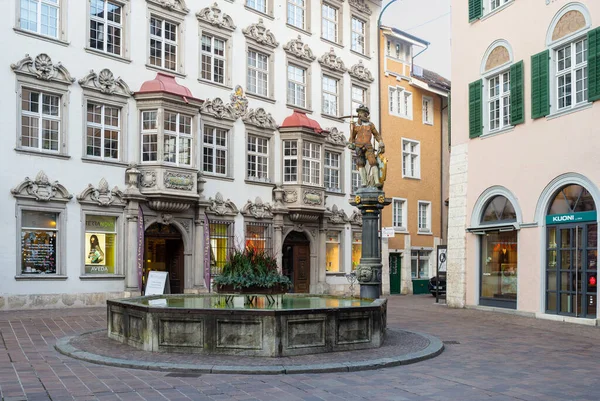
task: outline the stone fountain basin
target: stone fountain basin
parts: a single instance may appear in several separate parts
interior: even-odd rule
[[[228,304],[224,295],[168,295],[141,297],[107,301],[108,322],[108,337],[142,350],[158,352],[201,353],[233,355],[278,357],[375,348],[382,346],[385,336],[387,304],[387,299],[370,300],[329,296],[299,295],[287,294],[276,298],[276,304],[269,304],[267,298],[259,295],[253,305],[245,305],[245,297],[232,295]]]

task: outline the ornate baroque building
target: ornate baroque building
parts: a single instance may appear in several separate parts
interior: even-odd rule
[[[206,292],[210,277],[219,273],[230,250],[251,245],[274,253],[284,273],[292,279],[294,292],[341,293],[348,290],[345,276],[359,259],[361,218],[347,201],[358,181],[346,143],[348,124],[341,116],[350,115],[359,104],[368,105],[378,126],[377,20],[381,5],[379,0],[250,0],[222,1],[213,4],[176,0],[55,0],[9,0],[14,3],[2,17],[4,68],[0,74],[0,83],[16,95],[1,98],[5,135],[14,145],[2,147],[1,179],[4,196],[0,198],[0,223],[6,228],[0,251],[4,263],[0,273],[0,309],[101,304],[105,298],[139,294],[140,277],[150,270],[168,271],[172,293]]]

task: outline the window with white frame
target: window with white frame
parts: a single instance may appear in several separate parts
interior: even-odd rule
[[[366,22],[353,16],[351,20],[351,50],[352,50],[361,54],[366,54],[366,43],[365,39],[366,35]]]
[[[354,193],[361,185],[361,179],[360,175],[356,162],[355,158],[353,156],[352,161],[351,181],[352,193]]]
[[[268,88],[269,70],[269,56],[254,50],[249,49],[247,56],[247,88],[248,92],[263,96],[268,96],[269,94]]]
[[[113,1],[103,0],[90,0],[90,6],[89,47],[96,50],[119,56],[122,56],[123,24],[124,13],[122,4]]]
[[[324,75],[322,79],[322,113],[332,116],[338,116],[339,92],[339,80],[328,76]]]
[[[411,250],[411,278],[429,278],[429,273],[430,263],[431,251],[419,250]]]
[[[87,101],[86,126],[86,156],[97,158],[104,160],[119,160],[120,156],[121,128],[121,109],[118,107],[102,104],[95,102]]]
[[[340,178],[341,176],[340,172],[341,168],[341,157],[340,153],[333,152],[325,150],[324,173],[324,177],[325,189],[329,191],[337,192],[341,192]]]
[[[291,25],[301,29],[305,29],[305,9],[306,5],[305,0],[287,0],[287,23]]]
[[[495,10],[501,6],[507,3],[512,0],[490,0],[490,12]]]
[[[269,167],[269,140],[262,137],[252,135],[248,135],[247,142],[247,178],[251,180],[267,182],[269,181],[268,167]]]
[[[406,203],[406,199],[397,198],[393,198],[393,211],[392,209],[393,216],[393,220],[392,224],[395,229],[403,230],[407,230],[407,224],[406,220],[407,218]]]
[[[332,42],[338,43],[338,9],[324,2],[321,7],[322,11],[322,38]]]
[[[298,179],[297,180],[298,170],[298,144],[296,140],[283,140],[283,156],[284,162],[283,181],[287,183],[296,183]]]
[[[302,167],[302,177],[303,183],[313,185],[320,185],[321,159],[321,146],[318,144],[310,142],[303,142]]]
[[[558,110],[568,109],[587,101],[588,68],[587,63],[587,55],[588,47],[587,38],[583,38],[572,42],[555,50],[556,70],[556,79],[555,77]]]
[[[142,128],[141,132],[142,136],[142,161],[145,162],[157,161],[158,151],[158,138],[157,115],[157,110],[152,110],[148,111],[142,111]]]
[[[253,9],[265,14],[267,13],[267,0],[247,0],[246,2],[246,6]]]
[[[305,108],[306,106],[306,88],[307,82],[306,77],[307,73],[307,69],[291,64],[289,64],[287,68],[288,86],[288,93],[287,100],[288,104]]]
[[[164,118],[163,162],[174,163],[178,165],[184,165],[188,166],[192,164],[192,117],[169,111],[164,111]]]
[[[150,18],[150,55],[149,64],[161,68],[167,69],[173,71],[177,71],[178,26],[178,24],[171,22],[153,15]]]
[[[362,105],[367,105],[367,90],[361,86],[352,85],[351,92],[352,101],[352,105],[351,114],[355,113],[357,108]]]
[[[58,39],[60,35],[60,0],[20,0],[19,19],[19,27],[24,30]]]
[[[206,34],[202,34],[201,41],[201,79],[210,81],[221,84],[225,83],[226,53],[226,41],[211,35]]]
[[[386,55],[389,57],[395,58],[402,61],[406,61],[410,60],[410,56],[411,46],[406,43],[398,42],[387,40],[386,49]]]
[[[420,142],[411,140],[403,139],[402,142],[402,161],[403,177],[416,178],[420,178]]]
[[[422,118],[423,124],[426,124],[433,125],[434,121],[434,105],[433,98],[425,96],[423,96],[422,103]]]
[[[419,201],[418,204],[418,232],[431,232],[431,202]]]
[[[489,121],[488,123],[490,132],[501,129],[510,125],[510,71],[506,71],[492,77],[488,81],[488,101]]]
[[[227,164],[228,156],[228,131],[224,129],[213,127],[214,126],[204,125],[202,146],[203,150],[202,171],[206,173],[224,176],[228,175],[228,168]]]
[[[56,94],[50,93],[44,91],[34,90],[23,87],[21,99],[21,132],[20,147],[47,152],[59,152],[62,138],[60,138],[61,126],[61,96]]]
[[[389,111],[391,115],[394,115],[403,118],[412,119],[412,93],[403,88],[399,86],[393,87],[389,86],[388,89]]]

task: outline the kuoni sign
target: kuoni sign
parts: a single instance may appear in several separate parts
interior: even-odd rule
[[[564,214],[560,214],[550,215],[546,216],[546,224],[550,225],[553,224],[563,224],[583,222],[597,221],[597,211],[589,211],[587,212],[583,212]]]

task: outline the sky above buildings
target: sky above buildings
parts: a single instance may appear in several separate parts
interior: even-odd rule
[[[451,55],[450,48],[451,42],[450,37],[451,31],[450,4],[451,0],[399,0],[387,9],[382,17],[382,25],[394,27],[430,42],[429,48],[414,60],[416,64],[433,71],[451,80]],[[389,0],[383,0],[383,5],[387,4]]]

